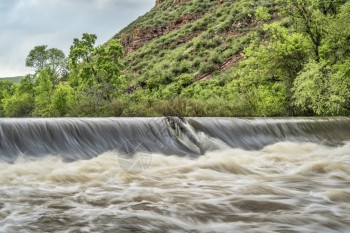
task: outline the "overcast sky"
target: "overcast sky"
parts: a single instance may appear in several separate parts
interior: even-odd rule
[[[31,73],[31,69],[25,67],[25,59],[31,49],[38,45],[48,45],[49,48],[54,47],[63,50],[67,55],[74,38],[81,38],[83,33],[93,33],[97,35],[98,39],[96,44],[101,44],[105,42],[115,34],[134,20],[148,11],[155,5],[155,0],[0,0],[0,77],[16,76]]]

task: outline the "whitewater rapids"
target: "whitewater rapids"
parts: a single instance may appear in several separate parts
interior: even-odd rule
[[[87,125],[97,127],[95,138],[85,132],[91,132],[85,126],[63,127],[64,122],[86,124],[78,120],[66,120],[62,123],[57,120],[6,120],[1,122],[0,203],[0,233],[24,232],[202,232],[350,232],[350,148],[348,127],[349,119],[311,120],[277,120],[189,119],[185,120],[163,118],[155,124],[167,124],[167,131],[161,131],[148,119],[138,119],[133,123],[127,119],[122,120],[108,119],[104,124],[117,124],[122,133],[114,138],[137,138],[131,135],[144,135],[142,129],[151,127],[152,135],[162,134],[158,141],[151,138],[124,142],[121,146],[113,143],[111,127],[102,128],[103,124],[96,119],[87,121]],[[142,156],[148,159],[147,165],[132,171],[126,170],[127,153],[132,153],[129,158],[131,162]],[[52,142],[53,134],[44,131],[49,128],[54,125],[53,129],[70,139]],[[27,136],[34,129],[38,130],[29,139],[13,141],[12,146],[2,143],[10,138]],[[26,149],[30,140],[39,143],[34,147],[38,152],[36,157],[34,150]],[[95,146],[90,144],[85,155],[83,143],[96,140]],[[234,137],[234,124],[239,125],[240,139]],[[13,125],[16,130],[23,131],[21,135],[9,134]],[[64,147],[68,141],[79,148]],[[106,140],[100,135],[107,133]],[[167,146],[161,144],[166,138]],[[22,152],[15,156],[15,150]],[[70,157],[69,150],[75,155]],[[46,150],[54,152],[45,154]],[[210,129],[215,126],[216,131]]]

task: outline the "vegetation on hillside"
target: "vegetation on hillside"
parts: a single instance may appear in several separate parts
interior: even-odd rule
[[[198,0],[186,1],[176,5],[174,0],[166,0],[124,29],[105,45],[95,46],[96,36],[92,34],[84,34],[81,39],[74,39],[67,59],[59,49],[49,49],[45,46],[37,46],[29,53],[26,64],[36,69],[35,76],[28,75],[18,84],[0,80],[0,115],[12,117],[31,116],[152,116],[170,115],[191,116],[281,116],[304,115],[348,115],[350,111],[350,22],[350,2],[346,0],[325,1],[321,0],[245,0],[225,1],[221,4],[216,0]],[[178,18],[191,13],[202,15],[197,20],[186,23],[165,34],[148,41],[136,51],[123,55],[123,49],[119,41],[131,35],[137,29],[165,26]]]
[[[20,81],[23,77],[24,76],[15,76],[13,77],[0,77],[0,81],[9,81],[15,83],[19,83]]]

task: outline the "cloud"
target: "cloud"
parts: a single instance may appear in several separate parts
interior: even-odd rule
[[[94,0],[94,3],[99,9],[104,8],[107,6],[108,6],[114,3],[116,1],[110,0]]]
[[[0,77],[22,75],[28,73],[28,68],[24,67],[26,57],[30,50],[38,45],[45,44],[49,47],[53,47],[61,49],[67,54],[74,37],[79,39],[84,32],[97,34],[98,38],[97,44],[101,44],[105,42],[120,30],[135,19],[149,10],[153,7],[155,0],[20,0],[0,1]]]

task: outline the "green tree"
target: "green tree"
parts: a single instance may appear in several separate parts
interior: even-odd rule
[[[292,16],[294,24],[295,30],[307,34],[313,45],[314,59],[319,62],[320,56],[320,47],[324,38],[326,34],[326,29],[330,19],[337,14],[340,8],[347,0],[334,0],[330,1],[322,0],[288,0],[287,3],[290,10],[287,10],[288,14]]]
[[[324,38],[323,43],[320,48],[320,53],[321,59],[328,60],[332,65],[346,59],[350,56],[350,27],[344,26],[344,23],[350,21],[350,2],[349,2],[340,7],[338,14],[331,18],[328,22],[327,28],[325,29],[325,33],[326,33]]]
[[[4,116],[11,117],[23,117],[30,116],[34,108],[34,95],[32,77],[29,75],[22,79],[20,83],[12,85],[12,90],[5,90],[3,93],[4,97],[3,97],[2,101]]]
[[[350,54],[350,31],[349,27],[344,27],[344,22],[350,21],[350,2],[344,3],[345,1],[338,0],[334,1],[318,1],[313,2],[307,1],[302,2],[298,1],[294,2],[293,5],[298,13],[299,17],[298,21],[305,34],[309,35],[314,46],[318,53],[315,59],[311,59],[305,66],[302,72],[299,73],[294,83],[294,98],[296,106],[310,114],[325,115],[334,115],[345,114],[350,111],[349,106],[350,92],[347,90],[350,88],[349,69],[346,67],[349,65],[348,58]],[[309,18],[316,14],[319,16],[319,22],[315,22],[315,18]],[[315,43],[312,37],[316,38],[318,34],[319,44]]]
[[[328,107],[330,112],[335,115],[335,114],[348,115],[350,111],[350,57],[344,61],[333,66],[333,73],[330,79],[330,103]]]
[[[69,67],[72,71],[69,78],[69,81],[73,87],[75,87],[79,89],[83,89],[94,85],[94,78],[97,74],[94,67],[94,63],[93,54],[95,49],[94,46],[97,36],[94,34],[90,34],[84,33],[81,40],[76,38],[73,40],[73,44],[70,48],[70,52],[68,57],[69,59]]]
[[[65,63],[65,55],[62,50],[60,50],[56,48],[52,48],[48,50],[47,51],[47,61],[49,66],[51,70],[55,71],[55,73],[58,73],[61,68],[64,67]]]
[[[313,115],[314,114],[320,115],[329,114],[328,110],[329,94],[329,76],[330,70],[325,63],[321,63],[314,60],[311,60],[305,67],[295,80],[293,89],[294,93],[294,102],[304,113]]]
[[[105,45],[100,45],[95,48],[94,45],[97,35],[84,33],[81,40],[75,38],[69,54],[71,73],[69,79],[70,84],[75,90],[75,98],[79,103],[79,107],[75,109],[81,109],[84,115],[95,114],[102,111],[111,101],[113,96],[123,95],[122,91],[126,88],[125,83],[125,76],[120,71],[121,67],[120,58],[123,53],[123,49],[118,40],[111,40]]]
[[[240,65],[240,69],[238,73],[239,79],[233,81],[237,91],[248,98],[253,108],[257,109],[257,113],[260,115],[267,115],[267,108],[261,108],[261,106],[257,106],[257,99],[263,99],[270,103],[283,103],[286,107],[291,105],[292,101],[292,89],[294,80],[298,73],[301,71],[311,49],[310,43],[301,33],[291,32],[279,22],[275,22],[271,24],[265,25],[264,30],[268,35],[268,39],[263,41],[257,39],[253,40],[249,46],[244,51],[245,60]],[[273,110],[273,116],[278,112],[283,113],[281,106],[276,104],[276,110]],[[287,114],[293,114],[293,110],[287,107]],[[269,92],[272,97],[267,97]],[[264,109],[261,112],[259,109]]]
[[[96,74],[95,81],[97,85],[98,89],[102,90],[104,94],[103,99],[110,100],[112,94],[121,94],[121,92],[125,87],[125,77],[121,74],[120,70],[122,65],[121,66],[120,58],[123,53],[123,49],[118,40],[110,40],[106,46],[102,45],[97,47],[94,52],[94,56],[96,56],[96,61],[95,66]]]
[[[0,80],[0,117],[6,116],[5,115],[3,106],[2,101],[4,98],[4,92],[8,92],[7,93],[11,92],[12,88],[14,84],[13,82],[6,80]]]
[[[73,44],[70,48],[70,52],[69,56],[70,62],[70,68],[73,69],[75,68],[81,63],[89,64],[92,72],[94,72],[93,68],[90,63],[92,59],[92,57],[94,50],[94,45],[96,41],[97,37],[95,34],[92,34],[84,33],[81,40],[80,40],[76,38],[73,40]]]
[[[66,64],[65,53],[64,55],[63,51],[56,48],[53,48],[47,49],[47,45],[41,45],[33,48],[29,53],[26,59],[26,66],[31,67],[35,69],[35,73],[38,74],[41,70],[46,69],[50,76],[53,82],[57,83],[58,81],[59,76],[64,74],[66,71],[65,69],[67,65]]]
[[[21,79],[19,88],[19,92],[22,93],[27,93],[31,95],[32,96],[34,96],[34,91],[33,87],[34,87],[33,79],[32,75],[27,75],[22,79]]]
[[[67,70],[67,61],[65,55],[63,51],[56,48],[52,48],[47,50],[47,65],[46,69],[47,69],[51,78],[52,82],[56,84],[58,83],[60,78],[66,74]]]
[[[40,116],[47,117],[52,116],[51,102],[53,91],[53,85],[47,70],[41,70],[39,74],[35,81],[34,91],[35,95],[35,100],[34,98],[35,105],[35,109],[33,113],[34,116]]]
[[[295,103],[300,109],[304,111],[304,114],[319,115],[339,115],[348,114],[350,110],[350,67],[349,69],[350,60],[345,61],[344,63],[333,66],[329,66],[324,62],[318,62],[311,60],[305,67],[295,80],[294,89],[294,97]]]
[[[70,85],[66,82],[60,82],[54,92],[52,99],[52,110],[55,116],[61,116],[59,117],[65,116],[71,111],[71,107],[73,99],[73,90]]]
[[[47,65],[48,56],[47,51],[47,45],[42,45],[38,46],[35,46],[29,53],[26,59],[26,66],[34,68],[36,73],[45,68]]]

